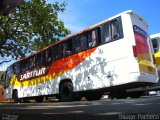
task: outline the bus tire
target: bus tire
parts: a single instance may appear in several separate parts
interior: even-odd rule
[[[63,81],[60,85],[60,90],[59,91],[60,97],[60,101],[63,102],[68,102],[73,101],[73,86],[72,82],[68,81],[64,82]]]
[[[15,88],[15,90],[13,90],[12,94],[12,98],[16,104],[17,103],[19,102],[18,96],[18,92]]]

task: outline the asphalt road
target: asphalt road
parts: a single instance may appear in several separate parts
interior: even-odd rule
[[[154,120],[160,120],[160,96],[153,96],[149,97],[143,97],[135,99],[127,98],[129,99],[113,99],[115,100],[105,99],[97,101],[89,101],[69,102],[55,102],[33,103],[0,103],[0,119],[3,120],[102,120]]]

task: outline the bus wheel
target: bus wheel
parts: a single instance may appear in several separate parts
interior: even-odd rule
[[[60,91],[59,89],[60,97],[60,101],[64,102],[68,102],[73,100],[73,86],[71,82],[69,80],[68,82],[64,82],[60,84]]]
[[[93,94],[95,93],[91,94],[89,94],[85,95],[85,97],[88,101],[95,100],[100,100],[102,96],[102,94],[100,93]]]
[[[35,101],[36,99],[36,102],[43,102],[43,98],[44,100],[43,96],[38,96],[40,97],[36,97]]]
[[[18,95],[18,91],[17,90],[13,90],[12,97],[15,103],[18,103],[19,102]]]

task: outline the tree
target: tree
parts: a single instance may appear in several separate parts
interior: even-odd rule
[[[14,10],[15,10],[15,8],[25,2],[23,1],[25,0],[0,0],[0,15],[7,15]]]
[[[63,12],[65,9],[66,3],[64,2],[60,4],[59,2],[55,2],[54,4],[50,4],[45,1],[47,0],[31,0],[27,2],[26,2],[19,7],[16,11],[12,13],[8,16],[0,16],[0,58],[11,56],[12,56],[13,59],[18,59],[24,57],[24,56],[29,54],[34,51],[41,49],[59,40],[69,34],[71,32],[64,26],[64,22],[58,19],[58,14],[59,12]]]
[[[0,72],[0,76],[1,76],[2,72],[1,70]]]

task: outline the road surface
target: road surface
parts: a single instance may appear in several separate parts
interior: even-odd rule
[[[113,99],[115,100],[105,99],[97,101],[89,101],[67,102],[57,102],[31,103],[0,103],[0,116],[1,120],[153,120],[160,120],[160,96],[152,96],[148,97],[143,97],[135,99],[127,98],[129,99]]]

